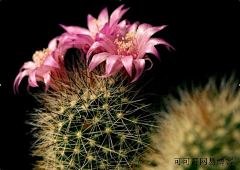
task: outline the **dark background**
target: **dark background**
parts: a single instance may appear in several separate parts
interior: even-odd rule
[[[161,62],[152,57],[155,67],[145,75],[152,75],[154,79],[151,84],[155,87],[156,93],[163,96],[169,93],[179,85],[184,84],[190,84],[193,82],[204,83],[209,76],[215,76],[220,78],[226,75],[231,75],[234,71],[238,79],[240,75],[239,63],[238,60],[240,56],[240,33],[240,2],[237,0],[216,1],[212,0],[205,1],[199,0],[190,1],[170,0],[161,0],[157,1],[149,0],[142,1],[130,0],[110,0],[112,1],[100,0],[95,1],[89,0],[82,0],[48,1],[40,0],[28,1],[20,0],[16,1],[6,0],[0,0],[0,85],[1,106],[0,115],[0,170],[16,170],[21,169],[26,170],[30,169],[33,160],[29,154],[30,142],[29,128],[23,123],[26,119],[26,112],[32,109],[35,100],[26,92],[27,78],[24,78],[19,88],[20,94],[14,96],[12,88],[13,82],[19,70],[23,63],[32,59],[33,53],[37,50],[41,50],[47,46],[49,41],[54,37],[59,35],[65,31],[57,24],[72,25],[87,27],[87,14],[91,14],[96,17],[103,8],[107,6],[110,15],[114,9],[123,4],[131,9],[123,16],[123,19],[129,19],[131,22],[138,21],[151,24],[155,26],[168,25],[165,29],[155,34],[155,37],[161,37],[175,47],[176,51],[168,52],[165,47],[161,46],[157,47],[160,53]]]

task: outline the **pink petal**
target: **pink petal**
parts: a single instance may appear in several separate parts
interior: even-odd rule
[[[20,83],[25,76],[28,75],[29,75],[29,70],[25,70],[21,72],[20,72],[15,79],[13,86],[13,90],[15,94],[18,93],[18,88],[20,84]]]
[[[106,61],[106,71],[107,75],[111,74],[113,72],[114,68],[113,66],[114,66],[117,61],[118,61],[120,57],[117,55],[111,55],[113,56],[109,56]]]
[[[93,38],[87,35],[79,34],[77,36],[79,37],[73,42],[72,43],[74,46],[74,48],[82,49],[84,52],[84,53],[88,53],[87,52],[92,44],[93,44],[94,40],[92,39]]]
[[[60,66],[54,59],[52,55],[48,55],[45,60],[44,59],[43,65],[49,66],[57,68],[60,68]]]
[[[112,70],[111,71],[107,71],[109,72],[105,74],[106,75],[100,76],[98,77],[104,78],[108,77],[118,72],[122,69],[123,66],[121,62],[120,61],[116,61],[114,65],[113,63]]]
[[[69,33],[74,34],[85,34],[91,36],[91,33],[88,29],[76,26],[66,26],[62,24],[59,25]]]
[[[97,32],[97,24],[93,22],[97,19],[96,18],[89,14],[88,14],[87,18],[88,22],[88,27],[90,31],[90,32],[94,33]]]
[[[135,72],[135,77],[131,82],[131,83],[136,81],[141,75],[143,72],[145,65],[145,60],[143,59],[135,59],[133,62],[135,67],[136,73]]]
[[[153,45],[153,46],[161,44],[165,45],[168,50],[170,51],[171,47],[174,51],[175,50],[173,46],[172,46],[164,40],[160,38],[151,38],[147,43],[147,45]]]
[[[56,49],[57,45],[57,43],[58,37],[53,39],[49,42],[48,47],[48,48],[52,50],[52,51]]]
[[[131,23],[130,22],[130,21],[126,19],[122,21],[118,24],[118,27],[123,28],[127,27],[125,26]]]
[[[77,40],[82,41],[83,41],[84,44],[88,44],[89,45],[93,44],[94,41],[91,36],[82,34],[80,34],[76,35],[80,38]]]
[[[65,43],[74,41],[74,40],[78,39],[78,38],[77,34],[75,34],[66,32],[64,33],[61,35],[60,35],[58,39],[59,41],[58,47],[60,47],[65,44]]]
[[[164,26],[156,27],[151,27],[145,30],[145,32],[143,34],[141,41],[140,40],[138,41],[140,50],[146,43],[147,43],[149,39],[152,35],[166,27],[166,25],[162,25]]]
[[[125,20],[122,21],[114,27],[113,26],[110,30],[111,33],[113,33],[113,35],[126,35],[127,31],[127,29],[130,25],[130,22],[129,21],[125,19]]]
[[[60,51],[60,48],[57,48],[57,49],[53,51],[51,55],[53,56],[54,60],[58,62],[59,63],[61,63],[62,62],[61,57],[62,55]]]
[[[73,36],[70,36],[66,35],[61,37],[60,44],[59,42],[58,48],[63,48],[61,47],[69,49],[70,48],[76,48],[81,49],[86,53],[88,49],[85,48],[87,44],[90,48],[91,45],[94,41],[91,36],[86,35],[82,34],[78,34]]]
[[[62,47],[63,51],[67,51],[66,50],[71,48],[84,49],[84,46],[87,44],[83,42],[85,41],[77,40],[76,40],[74,41],[68,42],[63,45]]]
[[[107,59],[107,58],[110,54],[106,52],[102,52],[102,53],[97,54],[93,56],[88,68],[88,72],[90,72],[101,63]]]
[[[174,47],[173,47],[168,43],[162,39],[158,38],[150,38],[150,39],[147,43],[144,48],[139,51],[138,59],[139,58],[143,58],[146,53],[150,53],[154,55],[160,60],[160,57],[158,52],[154,46],[157,45],[161,44],[165,45],[168,50],[169,50],[169,52],[171,47],[174,51],[175,50]]]
[[[112,38],[114,37],[109,36],[104,35],[106,34],[99,33],[97,39],[98,40],[103,40],[111,49],[115,49],[115,47],[114,40],[116,40]]]
[[[132,72],[133,60],[133,56],[125,56],[121,58],[122,63],[126,70],[130,76],[131,78],[132,76]]]
[[[110,22],[109,23],[114,23],[116,19],[117,21],[118,18],[121,10],[124,6],[124,4],[120,6],[113,11],[110,17]],[[110,24],[110,25],[111,25],[112,24]]]
[[[34,87],[38,87],[38,85],[36,79],[36,74],[37,68],[31,72],[29,76],[28,83],[30,86]]]
[[[121,9],[125,6],[123,5],[120,6],[116,9],[114,10],[110,17],[110,21],[109,24],[110,22],[110,27],[111,27],[116,24],[118,23],[121,18],[129,9],[129,8],[123,10]]]
[[[128,29],[129,34],[130,33],[134,33],[135,34],[138,26],[139,24],[139,22],[137,21],[135,22],[131,25],[130,26]]]
[[[64,56],[67,50],[72,47],[71,43],[70,45],[66,43],[60,47],[57,48],[51,55],[52,55],[54,60],[58,63],[61,64],[59,63],[64,63]]]
[[[109,27],[109,23],[106,23],[101,30],[100,33],[107,35],[110,35],[110,31],[109,33],[110,28]],[[98,36],[98,35],[97,34],[97,36]]]
[[[98,20],[101,20],[99,21],[101,25],[103,25],[108,22],[108,11],[106,6],[100,13],[98,17]]]
[[[86,35],[80,34],[74,36],[75,39],[74,40],[70,39],[74,37],[73,36],[69,36],[69,38],[67,35],[62,37],[61,43],[59,43],[59,45],[57,49],[50,55],[52,55],[54,60],[58,63],[63,63],[64,59],[63,57],[67,51],[68,49],[73,48],[82,49],[86,54],[87,52],[85,45],[87,45],[91,46],[92,42],[93,44],[93,40],[90,36]],[[65,41],[67,42],[64,42]]]
[[[50,83],[50,77],[51,79],[50,72],[50,71],[43,74],[44,81],[46,88],[45,86],[45,91],[47,91],[49,87]]]
[[[78,40],[76,41],[69,42],[64,44],[64,46],[62,46],[62,50],[63,52],[61,53],[65,54],[65,53],[68,49],[75,48],[80,49],[84,49],[85,44],[83,44],[83,42]]]
[[[153,64],[152,60],[149,58],[148,57],[144,58],[144,59],[149,61],[151,65],[150,66],[148,69],[145,70],[150,70],[152,68]]]
[[[141,42],[142,37],[147,29],[151,27],[153,27],[149,24],[144,23],[144,24],[139,25],[137,31],[135,35],[135,37],[138,43]]]
[[[32,69],[32,70],[36,68],[36,66],[34,62],[30,61],[29,62],[25,62],[23,66],[20,68],[20,72],[24,69]]]
[[[147,53],[150,53],[154,55],[160,60],[160,56],[158,52],[154,46],[150,45],[147,46],[143,48],[145,49],[142,49],[139,53],[138,57],[136,58],[140,58],[138,59],[145,57],[143,56]]]
[[[87,57],[86,55],[87,61],[88,61],[93,51],[99,48],[99,47],[103,47],[106,51],[112,54],[114,54],[114,49],[111,49],[111,47],[109,47],[109,45],[103,41],[99,42],[100,41],[95,41],[97,42],[94,42],[87,53]]]

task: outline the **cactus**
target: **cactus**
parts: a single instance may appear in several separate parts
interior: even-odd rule
[[[66,65],[69,80],[67,84],[61,83],[64,81],[56,81],[59,90],[50,89],[46,92],[32,94],[44,107],[36,109],[31,115],[31,119],[27,122],[32,125],[34,131],[33,136],[37,139],[33,145],[32,154],[39,158],[35,166],[36,169],[62,169],[72,169],[77,170],[88,169],[106,169],[110,170],[117,169],[132,169],[139,166],[141,160],[141,156],[149,146],[149,141],[148,132],[150,128],[155,126],[153,116],[147,109],[147,105],[143,105],[143,99],[137,96],[138,92],[134,90],[134,86],[129,84],[125,78],[119,74],[105,79],[100,78],[97,76],[103,72],[103,67],[99,67],[95,72],[87,73],[87,67],[83,60],[76,60],[72,63]]]
[[[189,90],[179,90],[180,100],[173,97],[170,97],[166,105],[167,111],[163,111],[159,113],[162,117],[158,118],[159,126],[157,129],[157,133],[151,136],[152,146],[155,150],[155,152],[150,152],[145,156],[145,162],[140,169],[145,170],[165,170],[188,169],[196,169],[201,170],[205,169],[209,170],[230,169],[240,169],[240,165],[239,161],[240,157],[240,92],[237,88],[238,84],[232,76],[228,81],[222,80],[221,86],[217,86],[213,78],[210,79],[208,84],[203,88],[197,88],[189,92]],[[189,165],[183,164],[183,158],[189,158]],[[175,164],[175,158],[181,158],[179,164],[181,165]],[[203,161],[200,166],[200,158],[205,158],[207,166]],[[192,158],[198,158],[198,162],[196,166]]]
[[[130,8],[123,9],[124,3],[114,10],[109,17],[107,7],[101,11],[97,19],[88,13],[87,21],[88,29],[77,26],[68,26],[61,24],[60,25],[66,32],[52,39],[48,44],[47,48],[36,52],[33,56],[33,61],[29,61],[24,63],[15,79],[13,86],[14,92],[17,93],[20,84],[24,77],[28,75],[28,90],[39,102],[42,106],[33,112],[28,123],[33,126],[33,136],[37,139],[33,145],[33,155],[40,157],[35,169],[72,169],[76,170],[91,169],[105,169],[110,170],[117,169],[129,169],[138,168],[141,161],[141,157],[146,150],[150,149],[148,136],[150,129],[156,127],[156,122],[153,115],[147,108],[139,92],[141,88],[137,88],[133,84],[141,78],[145,69],[150,70],[154,64],[148,54],[155,56],[160,59],[159,53],[155,47],[157,45],[164,45],[169,51],[175,48],[161,38],[152,38],[152,35],[164,29],[167,25],[155,26],[145,23],[141,24],[137,21],[131,24],[128,20],[119,21],[122,17]],[[77,49],[79,53],[73,57],[71,63],[67,58],[67,52]],[[146,69],[145,65],[150,61],[150,67]]]

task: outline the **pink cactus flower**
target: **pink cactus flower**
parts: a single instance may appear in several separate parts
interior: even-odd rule
[[[29,76],[28,81],[29,86],[34,87],[38,87],[37,81],[40,81],[45,83],[46,87],[47,90],[50,84],[50,80],[51,74],[53,74],[55,68],[60,68],[60,66],[57,59],[53,57],[52,52],[56,49],[57,45],[57,38],[55,38],[49,42],[48,47],[47,49],[43,49],[42,51],[36,51],[33,56],[33,61],[29,61],[24,63],[19,72],[19,73],[15,79],[13,87],[14,89],[14,93],[18,92],[18,88],[20,84],[20,83],[25,76]]]
[[[106,61],[106,74],[100,77],[108,77],[123,69],[124,69],[133,80],[130,82],[135,82],[142,74],[145,67],[145,62],[146,60],[150,61],[151,65],[150,69],[152,66],[152,61],[148,58],[146,54],[149,53],[154,55],[160,59],[159,53],[154,46],[160,44],[162,44],[166,46],[169,51],[170,48],[174,49],[172,46],[162,39],[158,38],[151,38],[152,35],[166,27],[165,25],[157,27],[154,27],[148,24],[143,24],[139,25],[139,22],[135,22],[127,28],[127,32],[118,32],[122,34],[118,34],[114,36],[105,35],[100,33],[97,41],[93,43],[89,50],[87,54],[87,60],[91,60],[88,68],[88,72],[90,72],[101,63]],[[104,48],[104,51],[96,54],[96,52],[94,52],[100,48]]]
[[[129,8],[121,10],[124,6],[123,4],[116,9],[114,10],[109,19],[108,15],[108,11],[106,7],[101,11],[98,17],[98,19],[94,18],[91,14],[88,14],[87,18],[88,22],[87,21],[88,29],[76,26],[66,26],[61,24],[60,26],[62,26],[68,33],[75,34],[82,34],[91,36],[94,41],[96,37],[96,36],[104,30],[104,31],[109,33],[110,34],[114,33],[115,30],[118,25],[118,23],[123,15],[127,12]],[[127,21],[125,20],[125,22],[129,22]]]
[[[76,48],[80,50],[84,50],[83,51],[85,54],[89,48],[93,43],[94,42],[93,40],[90,36],[82,34],[73,34],[66,32],[59,36],[58,39],[58,48],[62,48],[60,47],[67,48]]]
[[[29,86],[34,87],[38,87],[38,85],[37,81],[44,82],[45,86],[46,86],[46,90],[48,90],[49,86],[53,86],[53,82],[51,81],[51,77],[58,78],[60,72],[62,76],[66,74],[64,70],[60,65],[64,66],[64,56],[68,49],[72,48],[76,48],[81,50],[86,53],[93,41],[91,37],[86,35],[80,35],[70,34],[66,32],[50,41],[47,49],[43,49],[43,51],[36,51],[34,55],[33,56],[33,61],[26,62],[21,68],[19,73],[15,79],[14,84],[14,93],[18,92],[18,88],[20,83],[25,76],[29,76],[28,81]]]

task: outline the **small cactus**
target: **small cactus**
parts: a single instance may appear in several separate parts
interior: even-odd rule
[[[32,125],[35,129],[33,134],[37,139],[32,150],[34,156],[38,156],[39,160],[35,166],[36,169],[53,170],[57,169],[61,170],[66,169],[82,170],[107,169],[109,170],[132,169],[139,166],[141,156],[149,146],[149,140],[148,133],[150,128],[155,126],[153,115],[146,110],[147,106],[143,104],[142,100],[137,97],[137,91],[134,91],[134,87],[128,84],[120,75],[111,77],[104,79],[97,77],[102,72],[100,68],[91,73],[87,73],[87,68],[83,61],[74,61],[78,64],[69,64],[73,68],[68,68],[69,82],[67,85],[60,82],[55,82],[60,90],[56,91],[49,89],[49,92],[34,94],[38,100],[43,105],[43,109],[38,109],[31,115],[31,119],[28,123]]]
[[[147,110],[147,106],[139,94],[139,89],[132,85],[139,80],[146,68],[146,63],[150,62],[149,71],[154,64],[148,54],[155,56],[160,59],[159,53],[155,47],[157,45],[164,45],[169,51],[175,48],[161,38],[152,38],[154,34],[164,29],[167,25],[155,26],[145,23],[142,24],[137,21],[131,24],[128,20],[124,20],[120,21],[122,17],[130,8],[123,9],[124,3],[114,10],[109,17],[106,7],[100,13],[98,19],[94,18],[91,14],[88,14],[87,21],[88,29],[81,27],[72,25],[68,26],[59,24],[66,31],[50,41],[46,50],[40,50],[33,55],[33,61],[25,62],[16,77],[13,86],[15,94],[17,93],[20,84],[24,77],[28,75],[28,91],[43,105],[31,114],[31,119],[27,122],[33,126],[33,136],[37,139],[33,146],[33,155],[40,157],[36,165],[36,169],[52,170],[57,169],[91,170],[98,169],[117,170],[138,168],[141,162],[141,156],[149,147],[149,131],[156,126],[156,122],[152,113]],[[67,54],[70,50],[78,50],[77,58],[73,57],[73,62],[68,63]],[[41,92],[41,87],[46,90]]]
[[[210,79],[209,83],[202,89],[194,89],[190,92],[186,90],[179,90],[180,100],[172,97],[167,101],[166,107],[167,112],[161,112],[160,115],[162,116],[159,120],[159,126],[156,134],[152,134],[152,146],[155,150],[155,152],[148,153],[145,158],[146,162],[141,168],[143,170],[161,170],[194,169],[202,170],[205,169],[209,170],[230,169],[240,169],[240,97],[240,91],[237,89],[238,83],[233,81],[233,77],[228,81],[222,81],[220,88],[215,84],[214,79]],[[207,165],[200,165],[200,158],[207,158]],[[189,158],[189,165],[183,164],[183,158]],[[175,158],[181,158],[180,165],[175,164]],[[198,158],[198,162],[197,165],[193,164],[192,158]],[[222,161],[217,161],[222,159]]]

